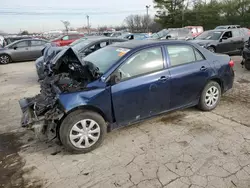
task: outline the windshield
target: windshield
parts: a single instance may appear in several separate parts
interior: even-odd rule
[[[219,40],[221,36],[223,33],[223,31],[206,31],[204,32],[195,38],[195,39],[200,40]]]
[[[82,50],[83,48],[89,44],[90,44],[90,42],[92,41],[88,40],[84,39],[86,40],[77,41],[79,42],[74,45],[71,45],[71,46],[74,50],[78,52]]]
[[[85,61],[93,63],[96,67],[98,67],[101,74],[103,74],[116,62],[124,55],[129,51],[130,51],[130,49],[117,47],[112,46],[108,46],[106,47],[94,52],[83,59]]]
[[[167,35],[169,31],[170,30],[164,29],[158,32],[159,33],[154,33],[151,37],[151,38],[158,39],[163,37]]]

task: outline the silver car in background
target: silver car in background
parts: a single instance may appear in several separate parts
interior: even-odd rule
[[[50,42],[42,39],[24,39],[22,40],[16,41],[0,49],[0,64],[7,64],[11,62],[34,60],[35,60],[43,54],[41,52],[47,42],[48,43]]]

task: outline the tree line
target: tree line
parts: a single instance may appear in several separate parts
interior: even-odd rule
[[[206,29],[211,29],[219,25],[240,25],[246,27],[250,27],[250,0],[154,0],[154,4],[157,11],[155,18],[156,22],[161,24],[162,27],[166,28],[181,27],[189,25],[203,26]]]

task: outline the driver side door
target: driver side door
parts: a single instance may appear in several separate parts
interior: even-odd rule
[[[226,31],[222,36],[217,46],[216,51],[218,53],[229,53],[235,49],[235,45],[233,40],[232,37],[232,31]],[[227,38],[228,39],[223,39],[223,38]]]
[[[153,48],[144,49],[138,52],[131,56],[116,70],[114,74],[118,75],[119,81],[111,87],[112,99],[113,103],[114,113],[118,126],[126,125],[143,119],[167,110],[169,107],[169,80],[170,76],[169,71],[165,69],[165,65],[161,47],[155,47]]]
[[[12,53],[11,57],[13,61],[18,61],[31,60],[29,59],[30,57],[30,41],[28,40],[24,40],[26,41],[21,41],[14,44],[11,48],[11,55]]]

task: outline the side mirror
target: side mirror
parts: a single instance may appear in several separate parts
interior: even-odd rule
[[[117,71],[117,72],[111,75],[109,82],[112,86],[113,85],[120,82],[122,77],[122,73],[119,71]]]
[[[166,38],[167,39],[171,38],[171,35],[167,35]]]
[[[227,40],[229,38],[227,37],[222,37],[220,40],[221,43],[223,40]]]
[[[14,46],[13,49],[16,50],[17,48],[17,46]]]

